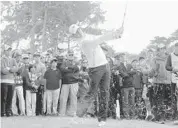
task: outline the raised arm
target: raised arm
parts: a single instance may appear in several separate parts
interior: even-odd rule
[[[122,26],[121,28],[115,31],[109,32],[108,32],[105,34],[99,37],[92,40],[88,40],[84,43],[87,43],[91,45],[98,45],[104,43],[106,41],[108,41],[116,39],[121,38],[121,37],[123,33],[123,29],[124,30]]]

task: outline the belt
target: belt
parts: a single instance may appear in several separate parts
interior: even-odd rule
[[[103,68],[107,67],[105,68],[109,67],[109,64],[108,63],[106,64],[99,66],[91,68],[88,69],[91,70],[99,68]]]

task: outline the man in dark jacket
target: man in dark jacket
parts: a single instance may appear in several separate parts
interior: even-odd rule
[[[77,97],[78,87],[79,73],[79,69],[77,65],[75,65],[74,60],[74,56],[72,52],[69,52],[68,56],[67,57],[67,61],[64,63],[63,64],[60,69],[61,69],[62,77],[62,86],[60,100],[60,109],[59,113],[62,117],[63,116],[66,114],[66,110],[68,98],[69,98],[69,110],[67,114],[71,116],[76,116],[77,106]]]
[[[126,118],[130,118],[134,116],[135,115],[134,113],[135,97],[135,91],[133,83],[133,76],[136,72],[132,67],[130,64],[125,64],[125,54],[121,54],[120,57],[119,56],[121,62],[119,67],[119,71],[123,79],[123,85],[121,91],[122,96],[124,117]]]

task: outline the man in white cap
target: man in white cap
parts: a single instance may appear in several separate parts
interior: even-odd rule
[[[2,58],[1,59],[1,115],[2,117],[6,115],[7,117],[12,116],[12,101],[14,90],[14,83],[15,85],[14,77],[14,73],[16,73],[18,69],[17,66],[16,60],[11,57],[11,53],[12,49],[10,46],[6,45],[4,49],[4,54]]]
[[[98,38],[90,40],[86,40],[85,38],[85,34],[83,32],[80,27],[75,24],[74,24],[70,26],[69,31],[72,35],[78,42],[82,51],[86,57],[88,62],[90,78],[91,78],[91,87],[86,97],[84,98],[87,103],[87,106],[85,102],[85,106],[83,103],[83,107],[84,113],[87,111],[87,107],[91,105],[88,104],[91,104],[97,95],[98,91],[99,88],[100,92],[100,95],[98,119],[99,123],[99,126],[101,126],[105,125],[106,120],[107,116],[108,102],[109,95],[110,75],[110,68],[108,62],[104,53],[100,46],[103,42],[120,38],[123,32],[123,27],[116,31],[108,32],[109,33],[103,35]]]
[[[46,111],[46,107],[45,103],[46,105],[45,98],[46,100],[45,92],[45,88],[46,82],[45,84],[44,74],[46,70],[45,64],[42,63],[40,58],[41,56],[42,55],[38,52],[34,53],[33,57],[35,61],[34,66],[35,64],[36,69],[36,73],[38,78],[38,82],[39,86],[37,96],[37,109],[36,111],[37,115],[43,115]]]
[[[14,52],[13,57],[16,60],[17,64],[18,70],[15,74],[14,72],[15,82],[15,88],[13,97],[12,102],[12,109],[13,115],[19,115],[18,113],[17,106],[17,97],[19,101],[19,103],[20,115],[23,115],[21,116],[25,115],[25,103],[23,91],[23,75],[22,77],[23,71],[23,67],[22,67],[23,65],[21,61],[21,51],[18,51],[18,50]]]

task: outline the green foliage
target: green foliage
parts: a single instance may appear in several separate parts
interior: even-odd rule
[[[164,37],[162,37],[158,36],[154,37],[154,39],[150,41],[150,44],[146,47],[147,48],[143,50],[140,54],[141,55],[146,55],[145,50],[146,52],[149,48],[150,49],[154,51],[156,51],[158,45],[160,44],[164,44],[167,48],[168,52],[172,52],[173,50],[173,46],[170,46],[172,42],[177,41],[178,41],[178,29],[172,33],[168,38]]]
[[[104,12],[100,8],[100,3],[96,2],[82,1],[40,1],[35,2],[29,1],[25,1],[23,2],[1,2],[3,10],[3,15],[2,22],[6,21],[8,24],[2,32],[2,38],[3,42],[11,44],[16,41],[23,39],[27,39],[27,38],[31,39],[31,49],[35,49],[35,43],[42,44],[43,48],[45,45],[45,49],[51,47],[56,47],[58,43],[62,42],[68,35],[68,27],[72,24],[79,22],[88,26],[96,25],[101,22],[105,20],[104,16]]]

